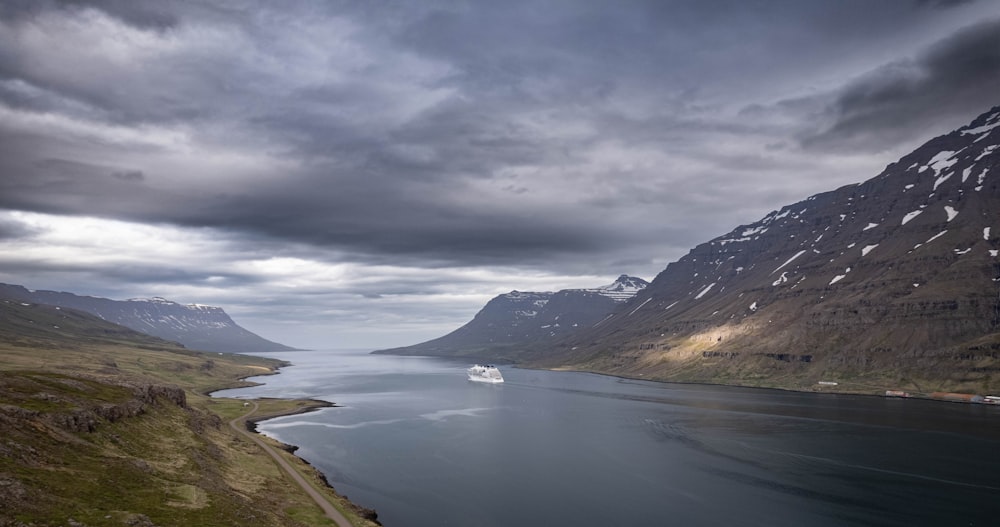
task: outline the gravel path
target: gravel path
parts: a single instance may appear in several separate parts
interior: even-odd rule
[[[265,443],[257,434],[249,432],[244,424],[245,420],[258,410],[258,405],[255,401],[251,401],[253,408],[247,413],[230,421],[230,426],[235,430],[248,438],[258,445],[273,458],[280,467],[309,495],[324,512],[327,517],[333,520],[338,527],[352,527],[351,523],[340,511],[333,507],[328,499],[305,480],[302,475],[291,466],[275,449]]]

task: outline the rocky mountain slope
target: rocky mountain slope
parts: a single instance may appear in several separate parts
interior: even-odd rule
[[[583,327],[590,327],[611,314],[619,304],[628,300],[648,285],[644,279],[622,275],[609,285],[588,289],[573,289],[554,292],[523,292],[515,291],[495,297],[484,306],[471,321],[445,336],[416,345],[379,351],[374,353],[413,355],[434,355],[480,357],[492,360],[514,360],[527,346],[553,342]]]
[[[1000,140],[1000,110],[998,106],[959,129],[931,140],[869,180],[807,198],[700,245],[662,271],[650,285],[607,318],[552,345],[533,346],[529,360],[537,365],[560,366],[647,378],[807,387],[853,382],[857,391],[903,388],[916,391],[946,388],[1000,392]]]
[[[102,298],[82,296],[64,292],[44,291],[33,291],[17,285],[0,284],[0,298],[13,299],[28,303],[43,304],[80,310],[97,316],[107,321],[150,335],[180,343],[189,348],[209,351],[244,352],[288,351],[293,348],[267,340],[239,326],[219,307],[196,305],[183,305],[160,298],[119,301]]]
[[[29,303],[0,296],[0,339],[4,344],[21,348],[43,348],[56,346],[61,349],[79,348],[94,345],[126,345],[151,350],[187,351],[176,343],[130,329],[107,321],[85,312],[57,306]]]

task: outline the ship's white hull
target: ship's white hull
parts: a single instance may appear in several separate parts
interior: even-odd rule
[[[504,380],[499,370],[493,366],[483,366],[477,364],[467,370],[468,380],[473,382],[477,382],[493,384],[503,383]]]
[[[469,375],[468,380],[473,382],[477,382],[493,384],[503,383],[505,381],[501,378],[497,379],[485,378],[477,376]]]

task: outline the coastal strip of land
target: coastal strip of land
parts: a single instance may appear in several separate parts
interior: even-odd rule
[[[338,527],[351,527],[351,523],[327,498],[319,492],[295,469],[282,457],[276,449],[266,443],[255,433],[250,432],[247,428],[248,419],[260,409],[257,400],[248,401],[250,410],[246,413],[229,421],[229,425],[234,430],[248,438],[265,451],[304,492],[311,497],[329,519],[333,520]]]
[[[0,301],[0,455],[0,527],[97,526],[216,527],[251,525],[263,527],[378,526],[374,512],[355,506],[329,488],[323,474],[291,452],[295,449],[261,435],[241,433],[239,425],[286,413],[296,413],[331,404],[318,401],[260,399],[252,415],[244,400],[209,397],[211,390],[252,385],[244,378],[273,373],[287,362],[248,355],[194,351],[175,344],[125,330],[83,314],[44,306]],[[337,509],[343,517],[330,518],[326,507]],[[305,487],[286,469],[286,464],[306,482]]]

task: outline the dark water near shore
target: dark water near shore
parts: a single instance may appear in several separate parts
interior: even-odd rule
[[[375,508],[386,527],[655,525],[866,526],[1000,526],[1000,407],[922,401],[632,381],[596,375],[502,368],[506,384],[484,385],[465,381],[466,363],[433,358],[374,356],[358,352],[294,352],[277,355],[296,364],[276,376],[257,378],[264,386],[216,393],[221,396],[313,397],[343,406],[269,421],[258,426],[262,432],[302,448],[297,453],[322,470],[337,490],[364,506]]]

